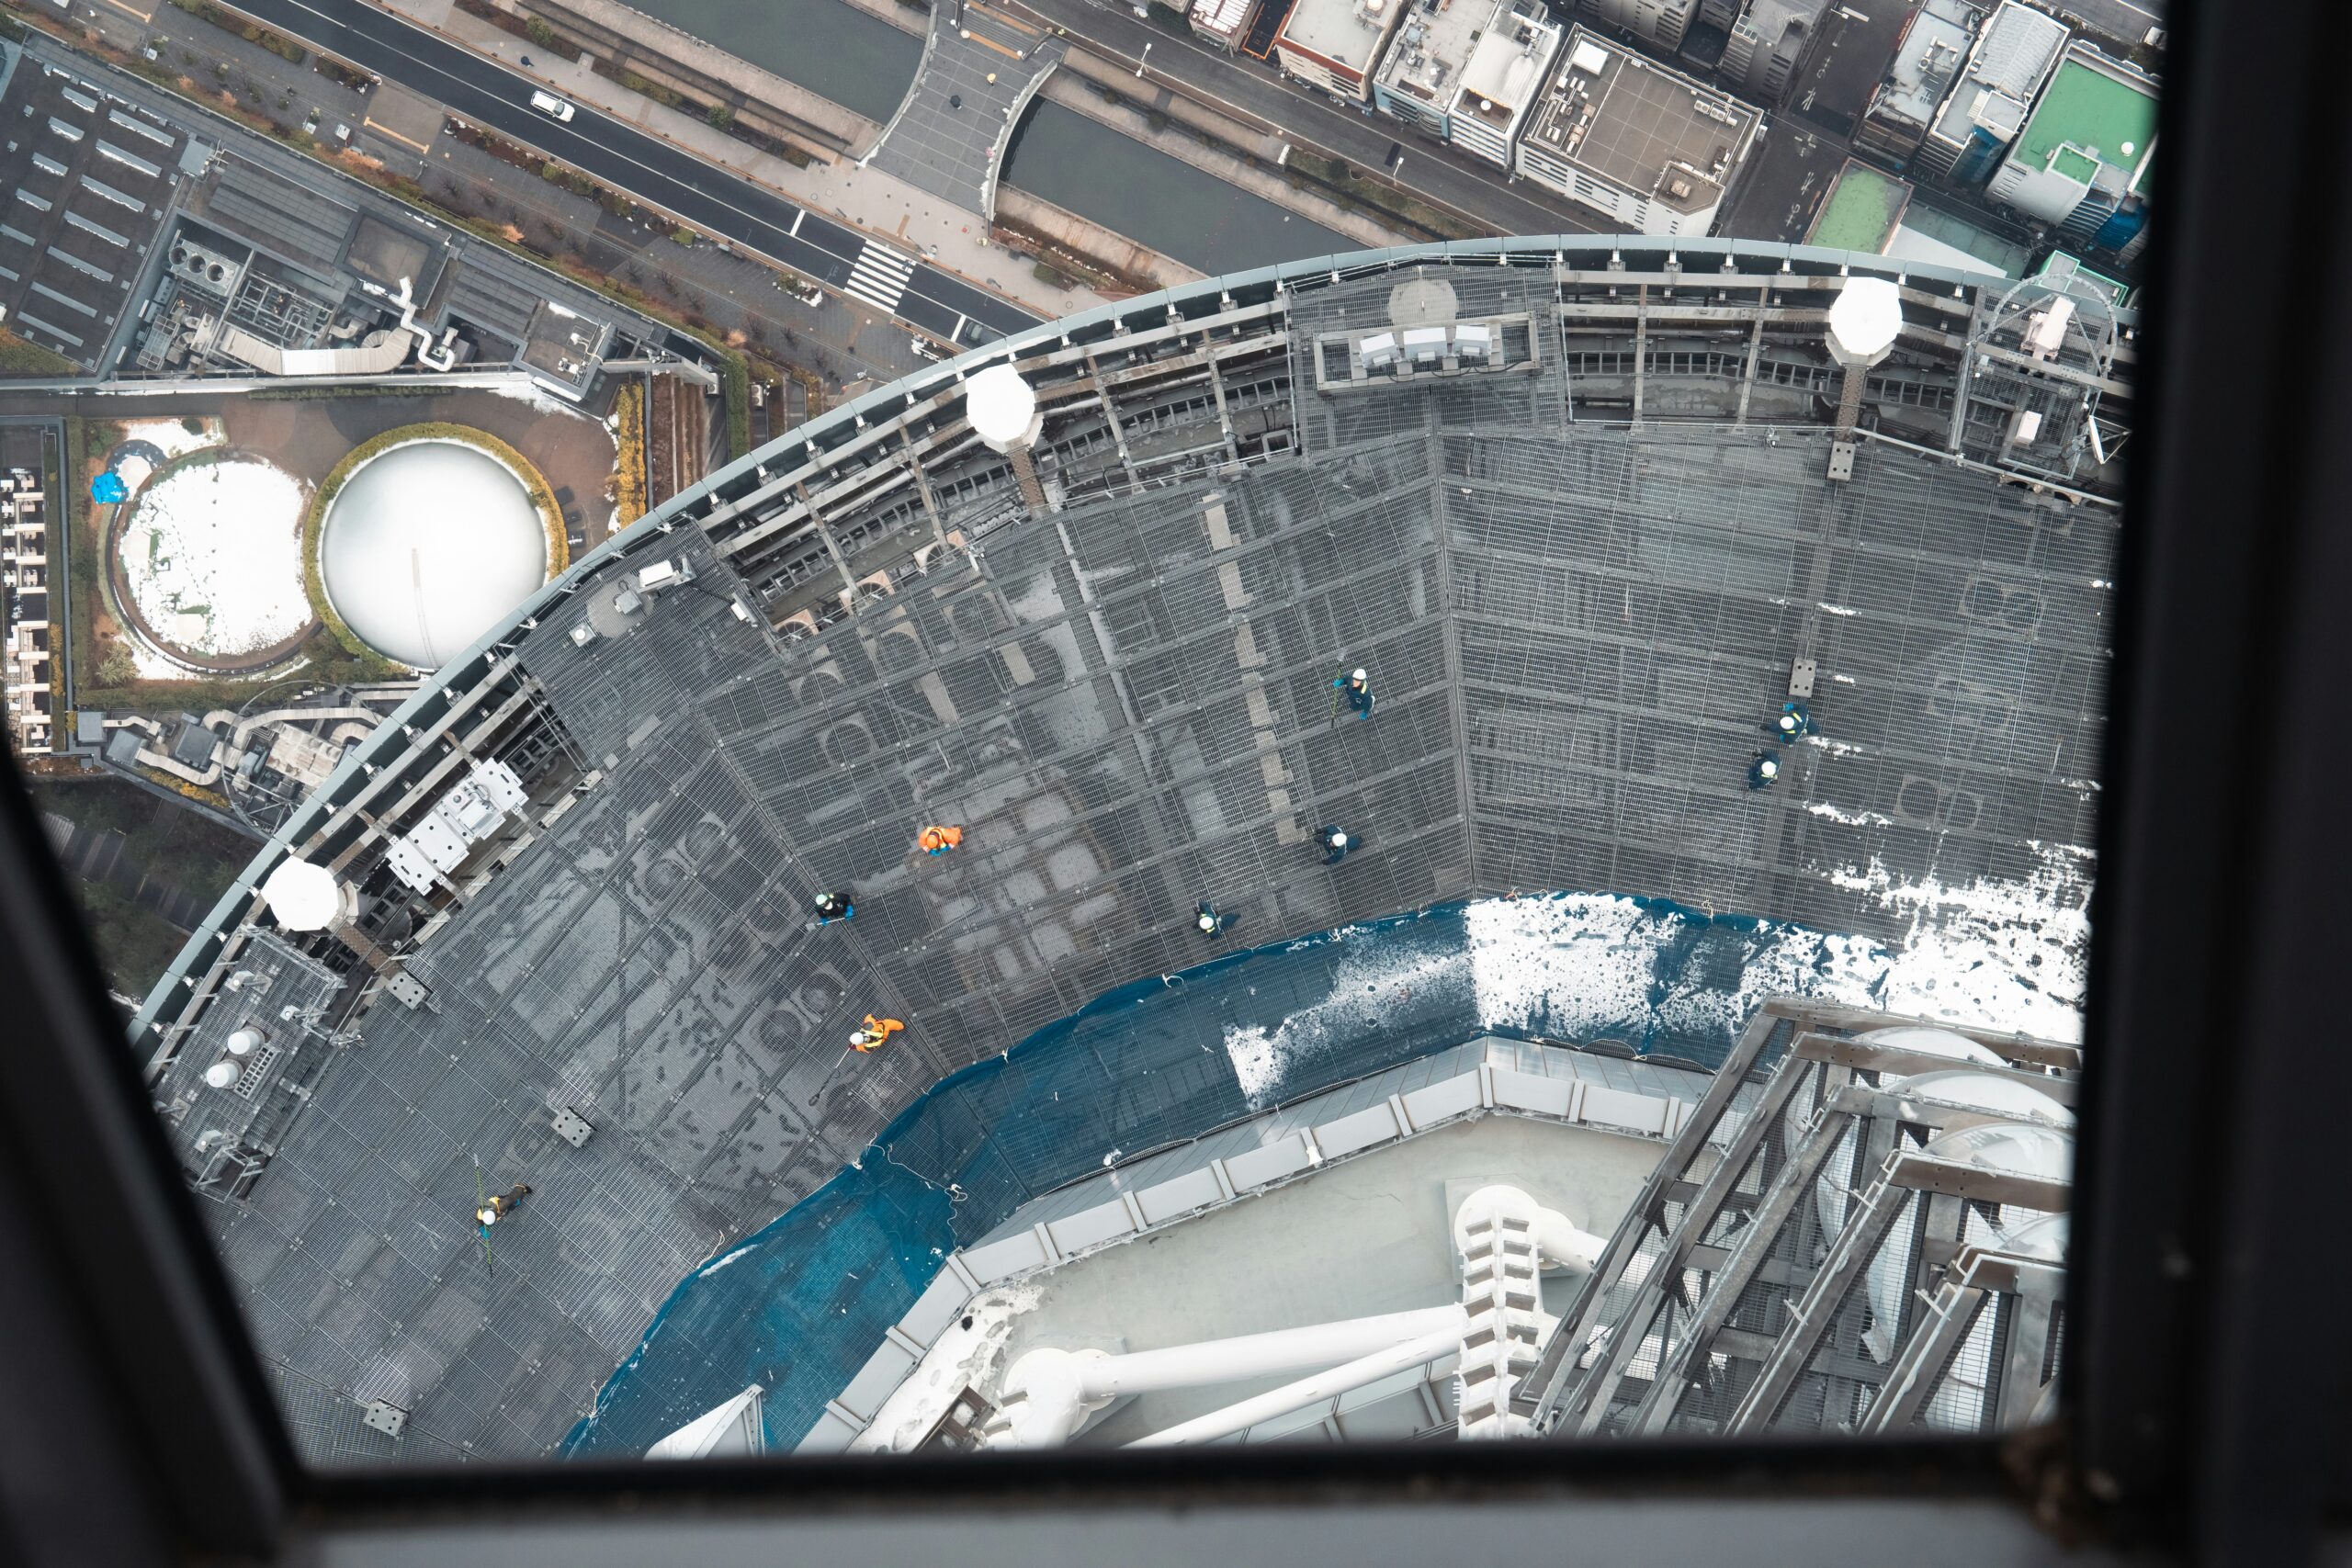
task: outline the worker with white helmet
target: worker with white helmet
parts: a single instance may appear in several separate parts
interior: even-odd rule
[[[1363,667],[1357,667],[1351,673],[1333,679],[1332,685],[1336,692],[1341,694],[1361,720],[1368,720],[1373,715],[1377,699],[1368,685],[1368,672]],[[1335,714],[1338,700],[1335,696],[1334,703]]]

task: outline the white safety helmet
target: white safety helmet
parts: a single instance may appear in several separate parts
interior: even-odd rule
[[[1758,769],[1761,776],[1768,778],[1776,777],[1780,765],[1777,760],[1768,757],[1759,760]]]
[[[1363,667],[1358,667],[1351,672],[1351,680],[1356,682],[1365,682],[1368,679],[1368,672]]]
[[[1348,836],[1343,829],[1336,829],[1329,836],[1329,842],[1334,846],[1343,846],[1348,840]]]
[[[1216,924],[1216,917],[1211,912],[1204,911],[1198,913],[1196,924],[1203,931],[1214,931]]]

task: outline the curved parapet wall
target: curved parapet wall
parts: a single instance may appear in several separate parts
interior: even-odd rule
[[[1654,899],[1546,896],[1442,906],[1252,950],[1125,987],[928,1089],[818,1193],[684,1280],[563,1449],[571,1456],[634,1455],[749,1382],[763,1385],[769,1448],[794,1447],[957,1248],[971,1246],[1023,1202],[1089,1175],[1315,1093],[1487,1033],[1600,1046],[1612,1054],[1713,1068],[1766,998],[1785,994],[1866,1008],[1908,991],[1905,960],[1883,948],[1774,922],[1713,917]]]
[[[812,1197],[928,1089],[1108,992],[1201,961],[1193,900],[1212,898],[1258,943],[1517,887],[1620,888],[1894,949],[1965,926],[1966,955],[1915,1008],[2063,1036],[2077,998],[2115,523],[2082,423],[2128,415],[2129,319],[2079,309],[2048,359],[2018,349],[2048,294],[1830,252],[1559,239],[1363,254],[1212,281],[1042,327],[862,398],[728,468],[560,574],[364,740],[216,908],[133,1025],[155,1099],[218,1226],[271,1363],[345,1396],[405,1400],[410,1435],[502,1454],[554,1447],[683,1278]],[[481,1323],[439,1298],[466,1287],[472,1158],[536,1197],[499,1257],[503,1341],[545,1347],[480,1398],[448,1388]],[[1850,269],[1899,278],[1903,331],[1861,391],[1856,441],[1832,443],[1842,375],[1826,349],[1826,312]],[[265,968],[304,988],[303,1033],[230,1108],[198,1080]],[[330,934],[277,931],[253,888],[289,853],[333,872],[353,908]],[[1000,455],[971,427],[965,380],[1006,362],[1036,391],[1036,440]],[[1814,720],[1771,792],[1744,787],[1763,721],[1815,663]],[[318,1290],[335,1306],[325,1337],[275,1303],[294,1251],[357,1260]],[[869,1010],[909,1021],[888,1051],[836,1069],[848,1032]],[[1370,670],[1377,720],[1342,718],[1332,674]],[[855,925],[810,931],[808,898],[853,887]],[[962,823],[963,848],[930,860],[912,842],[922,821]],[[1324,867],[1306,841],[1330,820],[1356,837],[1344,866]],[[2049,440],[2014,438],[2018,399],[2040,400]]]

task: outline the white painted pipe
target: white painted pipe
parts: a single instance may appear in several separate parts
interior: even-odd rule
[[[1128,1448],[1151,1448],[1202,1443],[1227,1437],[1274,1417],[1289,1414],[1413,1367],[1423,1365],[1459,1350],[1462,1328],[1459,1321],[1452,1325],[1130,1442]]]
[[[1121,1396],[1317,1370],[1373,1352],[1442,1328],[1459,1328],[1460,1308],[1450,1304],[1113,1356],[1105,1359],[1080,1362],[1077,1372],[1085,1397]]]
[[[1011,1424],[990,1445],[1019,1448],[1052,1446],[1069,1440],[1090,1413],[1123,1396],[1322,1369],[1442,1329],[1458,1337],[1464,1318],[1458,1305],[1445,1305],[1118,1355],[1041,1348],[1025,1352],[1010,1369],[1001,1386]]]

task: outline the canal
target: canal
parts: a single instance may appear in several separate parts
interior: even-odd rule
[[[1006,183],[1211,275],[1251,268],[1304,257],[1359,249],[1362,245],[1130,137],[1114,132],[1082,114],[1041,97],[1025,115],[1009,147],[1001,178]]]
[[[1357,248],[1356,243],[1128,136],[1041,96],[1024,116],[1007,150],[1004,182],[1211,275]],[[888,123],[912,82],[922,56],[922,39],[841,0],[629,0],[639,10],[877,122]]]
[[[922,51],[922,39],[839,0],[628,0],[638,9],[702,40],[877,122],[888,123],[913,81]]]

